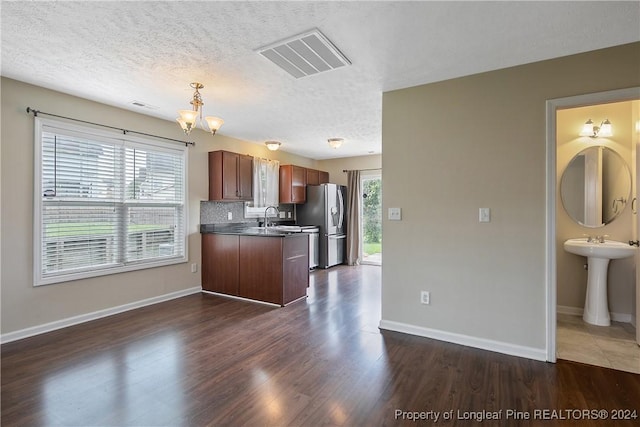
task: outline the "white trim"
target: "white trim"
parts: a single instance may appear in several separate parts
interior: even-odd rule
[[[47,323],[0,335],[0,343],[4,344],[10,342],[49,332],[113,315],[132,310],[182,297],[201,292],[201,286],[190,288],[125,304],[118,306],[92,312]]]
[[[34,117],[34,162],[33,243],[33,287],[62,283],[73,280],[83,279],[177,264],[188,262],[189,258],[189,190],[188,186],[189,176],[189,152],[186,146],[167,147],[154,140],[127,134],[121,134],[113,130],[96,129],[92,127],[74,124],[63,120]],[[160,257],[150,259],[110,265],[99,268],[80,269],[75,271],[43,277],[42,270],[42,211],[43,207],[42,196],[42,151],[43,147],[42,134],[45,128],[72,134],[77,134],[85,138],[90,137],[117,146],[150,149],[163,153],[180,154],[183,168],[182,187],[183,199],[182,203],[173,203],[174,207],[182,207],[182,239],[183,252],[182,256]],[[169,206],[171,203],[153,204],[120,202],[123,208],[138,206]]]
[[[452,343],[515,356],[542,361],[546,361],[546,353],[545,349],[541,349],[529,347],[503,342],[480,338],[417,326],[393,321],[381,320],[379,326],[380,329],[388,330],[398,332],[425,337]]]
[[[567,306],[562,306],[558,305],[557,308],[557,313],[562,314],[575,316],[582,317],[584,310],[583,308]],[[612,321],[627,323],[631,323],[635,325],[635,320],[633,314],[620,313],[610,312],[610,316]]]
[[[556,362],[556,338],[557,284],[556,277],[557,273],[556,248],[556,188],[557,184],[556,175],[556,152],[557,148],[556,137],[556,113],[558,109],[570,108],[631,100],[640,99],[640,87],[622,89],[581,95],[555,99],[546,101],[546,235],[546,253],[545,262],[546,282],[545,286],[546,308],[546,356],[548,361]]]

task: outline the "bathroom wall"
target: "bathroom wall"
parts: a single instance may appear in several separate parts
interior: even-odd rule
[[[588,228],[578,224],[567,214],[561,198],[560,186],[565,169],[574,156],[587,147],[596,145],[609,147],[621,155],[631,171],[635,170],[634,157],[635,148],[633,110],[635,102],[629,101],[561,110],[557,112],[557,180],[556,221],[557,229],[556,240],[557,262],[557,302],[559,311],[576,313],[583,309],[585,300],[587,276],[587,272],[583,267],[586,262],[586,258],[567,253],[563,248],[563,242],[568,239],[588,235],[609,235],[609,239],[625,241],[634,239],[633,223],[637,220],[631,209],[633,194],[629,195],[627,205],[617,218],[607,225],[597,228]],[[608,282],[609,296],[609,305],[613,318],[629,322],[635,310],[635,258],[610,261]],[[594,139],[578,135],[584,123],[591,118],[596,125],[607,117],[612,123],[614,136],[606,138],[601,137]],[[603,209],[612,209],[608,204]],[[619,173],[616,179],[621,179]]]

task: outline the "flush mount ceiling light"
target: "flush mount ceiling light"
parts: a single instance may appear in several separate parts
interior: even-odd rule
[[[344,139],[342,138],[330,138],[329,140],[328,138],[328,143],[332,148],[336,149],[340,147],[344,141]]]
[[[189,85],[196,90],[190,103],[192,106],[192,110],[178,110],[180,117],[176,119],[187,136],[197,125],[199,121],[202,130],[207,130],[202,123],[202,107],[204,104],[198,89],[204,89],[204,85],[198,82],[194,82]],[[214,135],[224,122],[221,118],[210,116],[206,116],[205,120],[208,126],[208,131]]]
[[[266,141],[265,144],[269,150],[274,151],[278,150],[281,145],[281,142],[275,141]]]
[[[609,137],[613,136],[611,122],[607,119],[601,122],[600,126],[594,124],[590,118],[583,126],[582,130],[579,135],[582,136],[588,136],[592,138],[603,137]]]

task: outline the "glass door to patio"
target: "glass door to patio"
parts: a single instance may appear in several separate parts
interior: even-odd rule
[[[361,259],[363,264],[372,264],[381,265],[382,259],[382,184],[380,172],[373,174],[368,174],[361,177],[362,201],[362,215],[360,235],[362,246],[362,254]]]

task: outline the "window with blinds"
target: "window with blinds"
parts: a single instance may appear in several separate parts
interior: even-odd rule
[[[186,151],[184,147],[165,147],[143,139],[72,125],[66,123],[36,118],[34,248],[35,285],[42,285],[182,262],[186,262]]]

